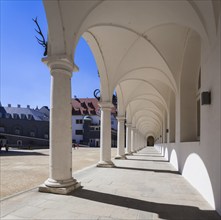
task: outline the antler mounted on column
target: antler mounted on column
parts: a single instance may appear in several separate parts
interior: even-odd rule
[[[36,23],[38,30],[35,29],[35,30],[42,38],[42,40],[41,40],[37,37],[35,36],[39,44],[43,46],[45,48],[44,55],[45,56],[47,56],[47,41],[45,41],[45,39],[43,35],[40,27],[37,20],[37,16],[36,19],[31,19]]]

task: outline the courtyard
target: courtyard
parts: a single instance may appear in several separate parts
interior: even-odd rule
[[[74,172],[73,176],[81,183],[81,187],[67,195],[61,195],[46,193],[40,193],[37,188],[6,198],[1,201],[1,219],[99,219],[165,219],[174,220],[183,219],[194,220],[198,219],[203,220],[217,220],[221,218],[195,188],[193,188],[155,148],[147,147],[137,153],[127,156],[127,160],[113,160],[116,167],[112,168],[99,168],[94,165],[80,171]],[[96,149],[88,149],[91,155],[96,154]],[[29,177],[34,176],[34,172],[30,170]],[[79,153],[83,154],[84,149],[80,149]]]
[[[0,180],[0,195],[1,199],[8,196],[37,187],[41,184],[48,178],[49,174],[49,149],[31,150],[27,150],[9,149],[9,152],[2,150],[0,154],[1,177]],[[99,148],[94,148],[80,147],[78,150],[73,148],[72,159],[72,168],[73,172],[75,172],[91,165],[96,164],[99,160]],[[112,157],[116,156],[116,148],[112,148]]]

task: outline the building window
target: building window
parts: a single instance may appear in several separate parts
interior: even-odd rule
[[[44,134],[44,138],[47,139],[49,138],[48,134]]]
[[[31,137],[35,137],[35,132],[33,131],[31,131],[30,134]]]
[[[197,112],[197,140],[200,140],[200,127],[201,113],[200,98],[201,82],[201,67],[199,71],[198,81],[197,92],[196,96]]]
[[[201,87],[201,67],[199,71],[198,85],[198,91]]]
[[[81,119],[76,119],[76,124],[83,124],[83,120]]]
[[[78,135],[83,135],[83,130],[75,130],[75,134]]]
[[[17,144],[18,146],[22,146],[22,140],[17,140]]]
[[[0,127],[0,132],[3,133],[5,132],[5,128],[4,127]]]
[[[21,132],[19,128],[17,128],[16,127],[15,132],[16,135],[20,135]]]

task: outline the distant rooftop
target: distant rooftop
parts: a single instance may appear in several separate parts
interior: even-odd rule
[[[74,97],[76,98],[72,99],[72,115],[100,115],[100,108],[98,104],[98,100],[95,98],[80,98]],[[117,108],[113,107],[112,112],[112,114],[116,114],[116,109]]]
[[[49,108],[46,106],[41,107],[40,110],[37,106],[35,109],[30,107],[28,104],[27,107],[21,107],[21,105],[16,105],[18,106],[14,107],[9,104],[8,105],[7,107],[0,105],[0,113],[2,118],[21,119],[25,119],[41,121],[49,121]]]

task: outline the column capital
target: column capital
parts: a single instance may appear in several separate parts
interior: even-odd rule
[[[99,102],[98,104],[101,109],[106,109],[110,110],[115,106],[110,102]]]
[[[125,116],[118,116],[115,118],[119,121],[125,121]]]
[[[57,72],[61,73],[61,71],[67,73],[71,78],[73,72],[79,71],[78,67],[76,66],[70,57],[64,54],[60,54],[62,55],[56,55],[44,58],[42,58],[42,62],[46,64],[49,68],[51,72],[52,76],[55,72]]]
[[[126,123],[125,125],[128,127],[132,127],[132,123]]]
[[[131,129],[134,131],[138,130],[135,128],[137,127],[132,126]]]

